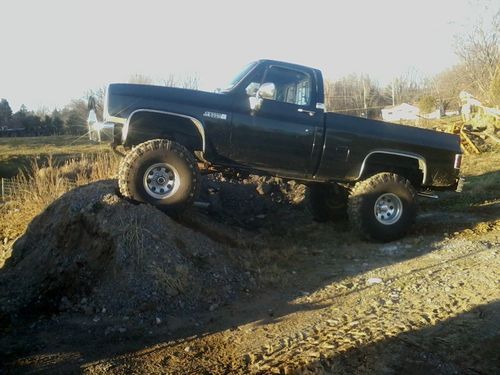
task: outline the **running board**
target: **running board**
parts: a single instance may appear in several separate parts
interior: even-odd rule
[[[419,192],[418,195],[419,196],[432,199],[439,199],[439,196],[433,193],[429,192]]]

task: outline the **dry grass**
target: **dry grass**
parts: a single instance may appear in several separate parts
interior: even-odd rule
[[[83,154],[87,155],[92,154],[94,155],[111,152],[109,146],[104,144],[97,144],[90,141],[87,136],[75,137],[77,136],[49,136],[45,137],[34,137],[0,138],[0,176],[9,178],[17,175],[20,169],[30,167],[34,158],[40,163],[46,163],[50,156],[53,162],[61,163],[73,159],[78,158]]]
[[[13,180],[14,189],[8,201],[0,207],[0,215],[2,219],[0,225],[0,240],[6,241],[16,238],[24,232],[29,222],[40,213],[51,203],[65,193],[77,186],[84,185],[96,181],[115,177],[120,159],[112,153],[100,153],[96,155],[84,155],[80,158],[68,160],[61,165],[55,164],[51,156],[42,166],[37,160],[33,159],[29,168],[21,172]]]
[[[438,195],[440,196],[439,205],[447,210],[461,211],[465,212],[475,206],[487,204],[498,204],[500,200],[500,150],[496,148],[491,151],[475,155],[464,155],[461,172],[465,179],[465,184],[461,193],[449,192],[440,192]],[[420,204],[421,208],[425,209],[434,208],[437,202],[431,200],[421,199]]]
[[[94,143],[89,140],[87,136],[71,136],[65,135],[63,136],[53,136],[0,138],[0,161],[13,157],[41,155],[96,153],[109,151],[108,145]]]

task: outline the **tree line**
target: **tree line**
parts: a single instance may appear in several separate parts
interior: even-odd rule
[[[65,134],[80,135],[86,132],[86,122],[88,113],[86,100],[81,99],[73,100],[61,110],[55,109],[51,112],[43,109],[36,111],[29,110],[25,105],[21,105],[20,109],[14,113],[6,99],[0,99],[0,133],[8,134],[6,129],[11,129],[12,131],[23,135],[32,136],[60,135]]]
[[[50,112],[45,109],[41,109],[36,111],[30,110],[23,104],[18,111],[14,114],[7,99],[0,99],[0,136],[12,134],[13,135],[36,136],[61,135],[65,134],[74,135],[84,135],[88,130],[87,125],[88,111],[88,100],[91,96],[95,98],[97,109],[97,118],[102,119],[103,104],[105,93],[105,87],[87,91],[84,98],[80,99],[74,99],[60,110],[56,109]],[[157,81],[148,76],[140,74],[135,74],[130,76],[128,83],[151,84],[155,84],[172,87],[179,87],[193,89],[198,89],[198,79],[196,76],[178,77],[171,75],[164,79]]]

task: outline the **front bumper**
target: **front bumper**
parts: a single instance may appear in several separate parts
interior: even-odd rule
[[[110,122],[102,122],[98,121],[94,111],[90,109],[89,115],[87,120],[89,137],[91,141],[99,142],[114,143],[115,139],[115,124]]]

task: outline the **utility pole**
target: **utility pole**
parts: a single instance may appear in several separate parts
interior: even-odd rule
[[[394,89],[395,83],[395,79],[393,78],[391,87],[392,93],[392,105],[394,108],[395,104],[395,87]]]
[[[367,89],[366,84],[364,76],[362,80],[363,82],[363,101],[365,114],[365,118],[368,118],[367,98]]]

